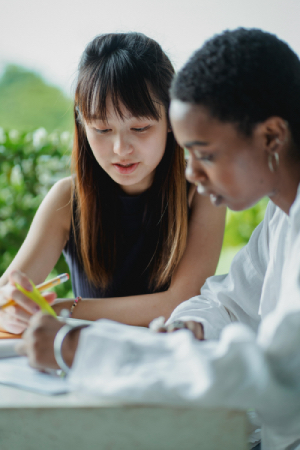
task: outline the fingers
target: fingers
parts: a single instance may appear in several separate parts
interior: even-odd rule
[[[187,329],[188,329],[193,333],[195,338],[198,340],[204,340],[204,331],[203,326],[201,323],[193,321],[186,321],[185,324]]]
[[[3,328],[9,332],[16,334],[22,333],[28,325],[30,317],[40,311],[40,307],[15,287],[15,283],[19,284],[28,291],[32,291],[32,286],[29,279],[25,274],[18,270],[14,270],[9,275],[9,283],[8,283],[0,289],[0,323]],[[44,297],[49,304],[53,303],[56,298],[56,293],[52,292],[44,293]]]
[[[187,329],[191,331],[196,339],[199,340],[204,340],[204,332],[203,325],[200,323],[193,321],[175,321],[167,325],[162,325],[155,329],[154,331],[161,333],[169,333],[180,330],[181,329]]]
[[[30,282],[28,277],[25,274],[18,270],[13,270],[9,275],[9,280],[14,286],[16,282],[17,283],[21,285],[22,287],[28,291],[32,291],[32,286]]]
[[[188,323],[180,320],[178,320],[173,322],[167,326],[167,331],[170,332],[176,331],[180,329],[185,329],[187,328],[186,323]]]
[[[30,314],[29,314],[24,310],[17,305],[13,305],[8,307],[3,310],[3,314],[6,318],[6,320],[16,320],[21,323],[23,323],[27,325],[31,316]]]
[[[10,311],[7,312],[11,307],[7,308],[7,309],[0,311],[0,323],[1,327],[7,331],[7,332],[15,334],[19,334],[23,332],[27,326],[28,325],[28,321],[24,315],[23,317],[19,319],[18,315],[11,314]]]
[[[9,300],[13,300],[15,302],[31,315],[39,311],[39,307],[31,300],[25,295],[16,288],[15,285],[17,283],[21,285],[25,290],[31,291],[32,287],[30,282],[27,276],[20,271],[14,270],[9,275],[9,283],[4,286],[0,289],[0,306],[4,306]]]
[[[56,300],[57,296],[58,295],[54,292],[43,292],[42,294],[46,301],[50,304],[51,304]]]
[[[25,352],[29,359],[29,364],[33,367],[40,369],[50,368],[57,369],[58,367],[54,355],[53,344],[57,331],[65,324],[52,317],[53,316],[43,314],[40,312],[30,318],[29,325],[23,335],[24,347],[21,347],[20,351]]]
[[[27,326],[31,315],[16,304],[7,307],[3,309],[0,309],[0,323],[3,328],[7,331],[14,334],[19,334],[23,332]]]

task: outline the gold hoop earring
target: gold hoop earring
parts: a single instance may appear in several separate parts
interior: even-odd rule
[[[268,155],[268,164],[269,170],[273,173],[278,169],[279,165],[279,156],[277,152],[274,152]],[[273,157],[274,155],[275,163],[275,167],[274,169],[273,161]]]

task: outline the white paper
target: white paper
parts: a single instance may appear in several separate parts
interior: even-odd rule
[[[53,370],[53,374],[43,373],[30,367],[28,363],[27,357],[13,357],[0,360],[0,384],[8,385],[43,394],[52,395],[65,393],[71,390],[67,379],[59,377]]]
[[[0,358],[5,358],[14,356],[18,356],[18,355],[15,349],[16,345],[22,340],[18,339],[0,339]]]

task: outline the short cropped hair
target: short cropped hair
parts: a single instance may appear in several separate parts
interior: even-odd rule
[[[235,30],[228,30],[208,40],[199,50],[195,52],[173,80],[170,91],[171,98],[194,104],[203,105],[213,117],[225,122],[233,122],[237,124],[238,129],[246,135],[250,136],[255,125],[273,116],[278,116],[288,121],[294,142],[299,150],[300,146],[300,62],[298,57],[288,45],[273,34],[257,29],[239,28]]]

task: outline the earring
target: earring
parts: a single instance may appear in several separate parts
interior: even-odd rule
[[[194,184],[195,184],[197,188],[197,192],[200,194],[205,194],[206,190],[204,186],[201,186],[203,185],[199,182],[195,182]]]
[[[279,156],[277,152],[273,152],[268,155],[268,164],[269,170],[273,173],[278,169],[279,165]],[[275,163],[275,167],[274,169],[273,161],[273,157],[274,155]]]

